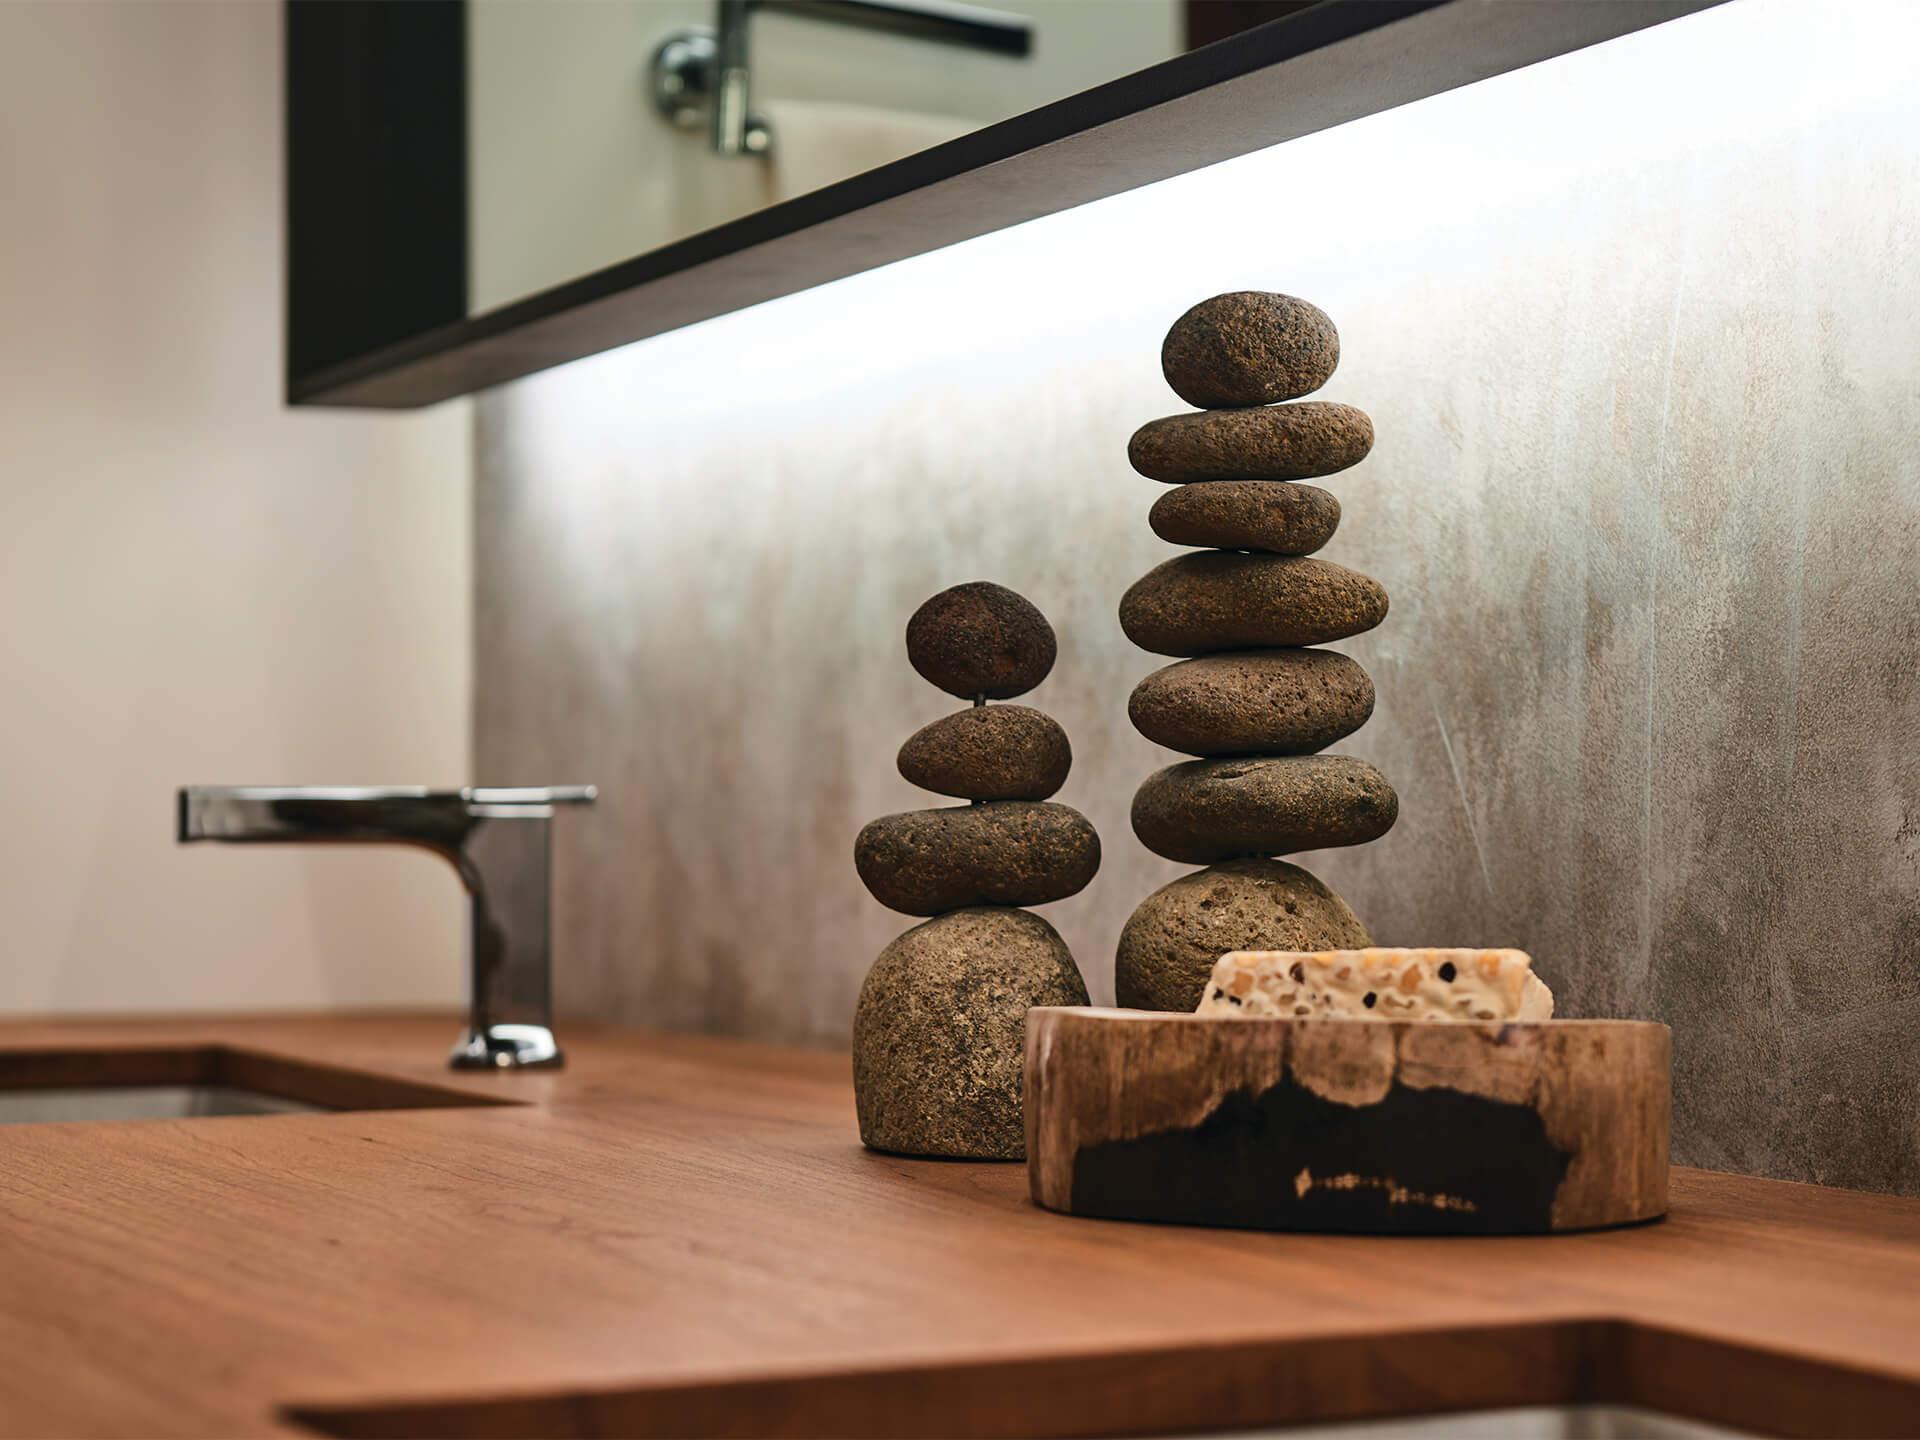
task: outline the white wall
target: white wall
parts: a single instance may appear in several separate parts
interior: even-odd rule
[[[468,777],[470,441],[464,403],[413,417],[287,411],[281,403],[281,7],[265,3],[142,4],[16,0],[0,5],[0,793],[0,1012],[121,1011],[457,1002],[462,993],[458,885],[435,861],[410,853],[174,847],[172,793],[181,782],[464,782]]]

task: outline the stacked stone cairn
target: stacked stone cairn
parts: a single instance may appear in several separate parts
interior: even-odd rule
[[[1058,901],[1084,889],[1099,868],[1100,845],[1092,825],[1077,810],[1047,801],[1064,783],[1072,761],[1067,735],[1051,717],[1026,706],[986,703],[1024,694],[1045,679],[1056,657],[1056,637],[1042,613],[1019,594],[991,582],[972,582],[936,594],[913,615],[905,633],[909,660],[923,678],[974,705],[931,723],[906,740],[897,757],[900,774],[922,788],[972,803],[885,816],[864,827],[855,843],[855,863],[862,881],[881,904],[910,915],[935,917],[897,937],[880,955],[863,983],[854,1019],[853,1060],[860,1133],[868,1147],[902,1154],[987,1159],[1023,1159],[1022,1078],[1026,1011],[1033,1006],[1086,1005],[1089,993],[1067,945],[1046,921],[1018,907]]]
[[[1161,888],[1137,908],[1120,936],[1115,993],[1122,1007],[1192,1011],[1220,954],[1238,950],[1323,950],[1367,947],[1371,938],[1348,905],[1308,871],[1274,858],[1291,852],[1364,843],[1385,834],[1397,818],[1397,795],[1377,769],[1362,760],[1318,753],[1363,726],[1374,708],[1374,685],[1362,667],[1344,654],[1313,647],[1369,631],[1385,618],[1389,599],[1370,577],[1311,556],[1333,536],[1341,509],[1332,493],[1300,481],[1341,472],[1366,457],[1374,438],[1366,413],[1336,402],[1289,403],[1322,387],[1339,361],[1338,335],[1328,315],[1302,299],[1240,291],[1204,300],[1173,324],[1162,349],[1162,369],[1173,390],[1201,411],[1152,421],[1131,437],[1128,458],[1140,474],[1174,486],[1151,509],[1148,522],[1161,539],[1198,548],[1164,562],[1137,581],[1120,602],[1121,627],[1135,645],[1181,661],[1146,676],[1129,698],[1130,719],[1149,740],[1197,758],[1156,772],[1135,793],[1131,822],[1142,844],[1167,859],[1206,866]]]

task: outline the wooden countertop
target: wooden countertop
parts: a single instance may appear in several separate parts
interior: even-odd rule
[[[1288,1236],[1073,1220],[1029,1205],[1024,1166],[906,1161],[859,1148],[845,1058],[699,1038],[567,1025],[567,1071],[459,1077],[441,1066],[456,1025],[448,1016],[0,1026],[0,1078],[105,1064],[67,1051],[117,1051],[129,1075],[161,1054],[218,1056],[233,1079],[277,1071],[345,1099],[395,1081],[422,1087],[387,1099],[512,1101],[479,1106],[0,1129],[0,1431],[31,1436],[367,1434],[1116,1433],[1269,1423],[1497,1403],[1619,1398],[1786,1434],[1920,1434],[1920,1202],[1680,1170],[1665,1223],[1582,1235],[1517,1239]]]

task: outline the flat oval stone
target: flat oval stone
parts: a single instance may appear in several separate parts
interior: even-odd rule
[[[1185,401],[1201,409],[1260,406],[1297,398],[1320,388],[1332,376],[1339,359],[1339,338],[1332,320],[1320,308],[1296,297],[1270,292],[1244,291],[1218,295],[1193,306],[1170,328],[1162,347],[1162,370],[1170,386]]]
[[[1315,753],[1363,726],[1372,713],[1376,695],[1369,675],[1356,661],[1338,652],[1314,648],[1217,654],[1184,661],[1146,675],[1130,695],[1128,710],[1137,731],[1157,744],[1198,756],[1293,755]]]
[[[1345,567],[1316,558],[1210,551],[1183,555],[1162,563],[1135,582],[1124,595],[1118,611],[1123,630],[1136,646],[1161,655],[1190,656],[1220,651],[1313,645],[1353,636],[1376,627],[1387,615],[1388,595],[1375,580]]]
[[[1059,790],[1071,768],[1071,747],[1066,733],[1052,718],[1033,708],[1015,705],[978,706],[949,715],[922,728],[907,740],[898,754],[899,773],[911,783],[938,793],[973,800],[1044,800]]]
[[[1122,931],[1115,960],[1116,1004],[1129,1008],[1191,1012],[1199,1005],[1216,960],[1234,950],[1326,950],[1367,948],[1372,942],[1367,930],[1344,901],[1308,871],[1277,859],[1231,861],[1179,877],[1152,894],[1136,908]]]
[[[1174,544],[1302,555],[1319,550],[1337,529],[1341,511],[1337,498],[1327,491],[1301,482],[1259,481],[1212,481],[1179,486],[1164,493],[1149,511],[1149,524],[1157,535]]]
[[[1247,479],[1281,480],[1314,478],[1340,472],[1365,458],[1375,440],[1371,421],[1364,411],[1344,404],[1310,401],[1256,409],[1204,411],[1152,421],[1138,430],[1129,441],[1129,459],[1139,474],[1168,483]]]
[[[1016,1160],[1024,1157],[1023,1082],[1025,1013],[1032,1006],[1087,1005],[1086,985],[1064,941],[1043,918],[1018,909],[970,908],[946,914],[908,930],[883,949],[861,988],[854,1016],[852,1050],[856,1104],[862,1141],[871,1148],[905,1154]]]
[[[1039,610],[1016,592],[992,582],[978,581],[955,586],[928,599],[909,620],[906,633],[908,657],[915,670],[942,690],[963,698],[1007,699],[1031,690],[1048,675],[1058,648],[1053,630]]]
[[[1379,771],[1369,763],[1344,755],[1194,760],[1171,766],[1148,778],[1134,796],[1131,817],[1136,836],[1153,852],[1178,862],[1203,863],[1365,843],[1386,833],[1397,817],[1397,795]]]
[[[855,860],[859,876],[880,903],[903,913],[926,916],[977,905],[1019,906],[1049,903],[1077,893],[1091,881],[1100,864],[1100,844],[1094,828],[1079,812],[1061,804],[1006,801],[967,806],[919,810],[882,817],[865,826],[856,839]]]

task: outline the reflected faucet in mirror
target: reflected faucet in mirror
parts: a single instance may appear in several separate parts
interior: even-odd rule
[[[407,787],[184,787],[178,794],[178,840],[182,843],[394,844],[425,849],[452,863],[470,897],[467,943],[471,985],[469,1025],[449,1056],[455,1069],[494,1069],[560,1066],[564,1059],[551,1031],[551,822],[559,805],[591,805],[598,796],[594,786],[439,789]]]
[[[1033,51],[1034,25],[1022,16],[952,0],[716,0],[714,26],[677,28],[656,47],[652,62],[652,89],[656,106],[670,122],[688,129],[707,122],[714,152],[721,155],[764,154],[774,141],[768,121],[751,109],[749,24],[754,12],[766,11],[903,36],[933,43],[1021,58]]]

